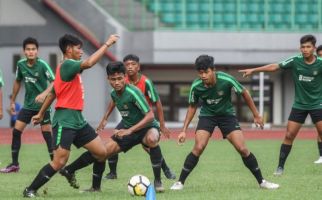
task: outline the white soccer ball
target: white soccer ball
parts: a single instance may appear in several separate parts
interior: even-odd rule
[[[136,196],[145,196],[147,192],[148,188],[150,184],[150,183],[149,179],[145,176],[141,175],[135,175],[131,177],[128,183],[128,190],[131,195]]]

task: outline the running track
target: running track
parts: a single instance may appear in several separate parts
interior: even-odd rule
[[[251,140],[266,139],[270,139],[283,140],[286,128],[279,128],[277,129],[262,130],[256,129],[243,129],[244,135],[246,139]],[[22,138],[22,143],[27,144],[34,144],[43,143],[44,141],[40,132],[40,129],[34,128],[29,128],[24,131]],[[12,130],[9,128],[0,128],[0,144],[11,144],[12,134]],[[314,128],[302,128],[299,133],[297,137],[299,139],[316,139],[317,135]],[[111,136],[111,129],[107,129],[100,133],[100,136],[105,139]],[[171,129],[172,132],[171,139],[176,139],[180,129]],[[187,137],[191,139],[194,137],[194,129],[189,129]],[[213,139],[220,139],[221,135],[219,131],[215,131],[213,135]]]

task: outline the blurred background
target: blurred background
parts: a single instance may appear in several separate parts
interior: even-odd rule
[[[193,65],[196,58],[203,53],[214,56],[217,70],[231,74],[245,86],[251,93],[257,106],[259,106],[259,95],[262,90],[263,116],[266,123],[278,126],[286,123],[294,97],[293,85],[290,74],[286,71],[280,71],[273,74],[265,73],[263,77],[264,87],[260,90],[258,73],[248,78],[242,78],[242,74],[238,73],[239,69],[260,66],[266,64],[280,62],[299,53],[300,37],[306,34],[312,34],[316,36],[318,45],[322,44],[322,0],[0,0],[0,64],[5,84],[3,88],[4,110],[9,107],[9,98],[15,76],[16,62],[23,56],[22,49],[22,40],[29,36],[37,38],[40,44],[39,57],[48,62],[54,71],[62,58],[58,45],[58,38],[67,33],[78,35],[84,42],[85,57],[93,53],[106,39],[111,33],[118,33],[122,39],[108,52],[96,67],[82,74],[85,90],[85,106],[84,115],[89,123],[96,126],[105,112],[107,103],[110,99],[110,88],[106,80],[105,66],[109,61],[122,60],[125,55],[131,53],[140,56],[142,72],[152,79],[159,93],[163,105],[166,121],[169,126],[181,126],[185,116],[190,85],[197,75]],[[240,122],[251,123],[253,118],[247,106],[239,96],[233,95],[233,102]],[[0,123],[0,127],[9,127],[9,116],[6,112]],[[114,111],[110,121],[116,123],[121,117]],[[24,90],[23,86],[17,99],[18,103],[23,103]],[[305,124],[311,124],[309,117]]]

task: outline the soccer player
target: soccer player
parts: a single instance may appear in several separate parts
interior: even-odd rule
[[[187,177],[198,163],[200,157],[207,145],[215,127],[218,126],[224,137],[231,143],[241,156],[244,164],[251,172],[255,177],[260,187],[267,189],[276,189],[280,185],[266,181],[263,177],[255,156],[246,148],[244,137],[237,119],[235,113],[231,100],[231,94],[232,88],[239,95],[241,95],[250,109],[254,117],[254,123],[262,128],[263,128],[263,122],[247,89],[242,86],[235,78],[225,73],[219,71],[217,72],[214,65],[214,57],[207,55],[200,55],[195,62],[195,66],[198,72],[199,78],[195,80],[192,84],[189,95],[189,105],[183,127],[182,131],[178,136],[178,143],[181,144],[185,142],[187,129],[196,112],[199,99],[202,104],[200,112],[199,119],[195,134],[195,144],[192,150],[186,158],[178,182],[174,183],[170,189],[173,190],[182,190]]]
[[[80,60],[83,53],[82,46],[82,41],[76,36],[66,34],[59,39],[59,45],[64,57],[64,61],[56,68],[56,78],[54,82],[54,89],[48,95],[38,114],[33,116],[32,120],[35,125],[41,122],[47,109],[56,97],[57,99],[55,107],[56,110],[53,119],[53,131],[55,150],[54,159],[43,167],[32,182],[23,192],[23,196],[31,198],[36,196],[37,190],[51,179],[51,177],[65,165],[69,158],[71,145],[74,144],[77,148],[84,147],[99,161],[105,163],[106,150],[105,150],[103,142],[92,127],[88,124],[82,114],[84,102],[84,92],[80,74],[84,70],[88,69],[94,66],[104,54],[107,49],[115,43],[118,39],[118,35],[111,35],[107,40],[96,52],[86,59],[84,61]]]
[[[21,143],[21,136],[24,129],[30,122],[33,115],[37,114],[43,102],[53,85],[52,82],[55,78],[51,69],[47,63],[38,57],[38,49],[39,47],[38,42],[35,38],[28,37],[23,42],[23,49],[25,57],[17,62],[16,77],[14,82],[12,94],[10,102],[11,115],[16,114],[15,105],[16,98],[23,82],[25,86],[25,95],[23,107],[19,113],[12,132],[12,139],[11,150],[12,162],[6,167],[0,170],[1,173],[7,173],[18,172],[20,168],[18,160]],[[52,136],[51,132],[50,109],[45,111],[45,116],[41,124],[41,129],[43,137],[46,142],[48,151],[51,159],[53,158]]]
[[[134,85],[139,88],[144,95],[150,107],[155,106],[157,114],[160,124],[160,132],[169,138],[170,134],[170,130],[166,128],[164,118],[162,104],[151,80],[144,75],[140,73],[140,66],[139,57],[132,54],[130,54],[124,57],[123,62],[126,68],[126,75],[125,79],[126,83]],[[108,158],[108,162],[110,171],[105,177],[107,179],[117,179],[117,174],[116,170],[118,161],[118,154]],[[165,175],[169,179],[175,179],[176,177],[174,173],[170,169],[167,165],[162,155],[162,160],[161,167]],[[98,127],[98,129],[103,129],[107,122],[104,117]],[[143,148],[148,152],[149,149]]]
[[[321,139],[319,135],[318,134],[317,141],[319,153],[319,158],[315,161],[313,162],[316,164],[322,164],[322,137]],[[318,57],[322,58],[322,45],[319,45],[316,50],[316,53]]]
[[[105,146],[107,153],[107,158],[122,151],[125,153],[137,144],[141,144],[149,148],[150,152],[149,153],[155,179],[154,182],[155,190],[158,192],[163,192],[164,190],[161,180],[161,161],[162,157],[161,150],[158,145],[158,142],[160,138],[159,128],[159,124],[154,118],[153,110],[149,106],[141,91],[136,87],[130,84],[126,84],[125,77],[125,68],[123,62],[112,62],[107,65],[106,69],[109,82],[113,89],[111,95],[112,100],[109,104],[103,120],[107,121],[112,111],[116,106],[122,117],[122,119],[115,129],[113,136],[107,140]],[[64,168],[63,173],[69,182],[70,183],[72,182],[70,177],[73,177],[76,171],[89,165],[93,160],[92,155],[86,152],[72,163]],[[93,171],[93,180],[91,188],[84,191],[91,192],[95,192],[100,191],[101,181],[105,167],[105,163],[94,162]],[[98,131],[104,129],[104,126],[100,126]],[[74,185],[71,184],[75,189]]]
[[[246,77],[256,72],[273,72],[282,69],[287,69],[291,71],[295,87],[295,97],[291,112],[288,119],[287,128],[283,142],[280,148],[279,163],[274,175],[279,176],[283,174],[285,162],[291,150],[293,142],[297,135],[308,114],[310,115],[320,138],[322,137],[322,106],[321,102],[322,90],[322,59],[318,57],[314,54],[315,49],[316,39],[313,35],[304,35],[300,40],[300,48],[301,54],[294,56],[279,63],[270,64],[260,67],[248,69],[240,70]]]
[[[0,70],[0,121],[3,117],[3,97],[2,88],[4,85],[4,83],[1,68]]]

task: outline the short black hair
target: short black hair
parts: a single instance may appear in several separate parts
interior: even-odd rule
[[[215,69],[214,62],[214,58],[212,56],[206,55],[201,55],[196,59],[195,64],[195,66],[198,71],[201,70],[207,70],[208,68]]]
[[[106,68],[107,76],[109,76],[115,73],[121,73],[125,74],[126,70],[124,65],[123,62],[117,61],[113,62],[108,63],[107,67]]]
[[[313,45],[314,47],[316,44],[316,40],[315,36],[309,34],[307,35],[302,36],[300,40],[300,44],[305,44],[303,43],[311,42]]]
[[[129,60],[135,61],[135,62],[139,63],[139,57],[133,54],[129,54],[127,55],[123,58],[123,62],[125,62]]]
[[[59,46],[63,54],[65,54],[68,46],[75,46],[80,45],[82,46],[83,44],[81,40],[76,36],[70,34],[66,34],[60,38],[59,41]]]
[[[322,50],[322,45],[319,45],[316,50],[316,54],[317,53]]]
[[[27,37],[27,38],[23,40],[23,49],[25,49],[28,44],[34,44],[38,50],[39,45],[37,40],[36,39],[31,37]]]

